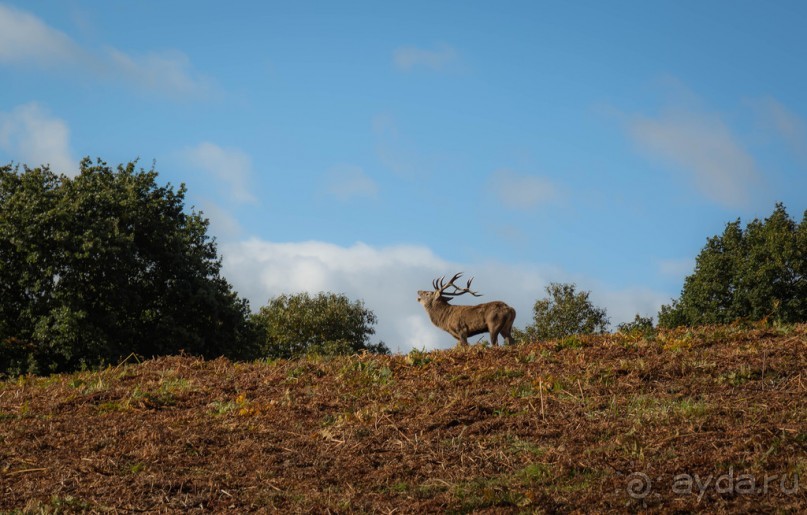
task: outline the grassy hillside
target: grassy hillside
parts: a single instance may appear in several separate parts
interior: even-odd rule
[[[0,510],[49,511],[237,510],[408,512],[642,510],[766,511],[805,512],[807,501],[807,325],[775,329],[712,328],[666,332],[652,339],[615,335],[492,348],[478,346],[403,356],[361,356],[250,363],[169,357],[92,372],[0,382]]]

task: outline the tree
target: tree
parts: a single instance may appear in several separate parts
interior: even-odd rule
[[[668,327],[729,323],[739,319],[759,320],[769,318],[786,323],[807,321],[807,210],[799,226],[792,220],[781,203],[777,203],[773,213],[763,221],[755,219],[743,229],[739,220],[728,223],[722,235],[710,237],[698,256],[694,273],[686,278],[680,298],[662,307],[659,316],[659,326]]]
[[[0,167],[0,372],[39,372],[62,371],[114,362],[133,353],[149,356],[185,351],[205,356],[249,357],[252,352],[249,345],[248,306],[220,275],[221,264],[214,242],[207,235],[208,221],[196,212],[184,212],[185,187],[159,186],[156,171],[136,170],[136,161],[113,169],[99,159],[96,163],[85,157],[75,178],[54,174],[48,168]]]
[[[313,297],[306,293],[290,295],[286,294],[273,298],[254,317],[254,321],[262,333],[262,344],[261,353],[266,356],[280,358],[292,358],[311,353],[332,354],[348,354],[365,350],[378,353],[390,353],[382,341],[374,345],[369,343],[369,337],[376,332],[372,326],[378,321],[373,311],[366,309],[362,301],[351,302],[345,295],[322,292]]]
[[[605,332],[609,324],[609,320],[605,309],[594,306],[589,297],[590,291],[576,292],[576,284],[567,284],[551,283],[546,287],[547,297],[536,302],[533,309],[534,315],[534,323],[526,328],[524,337],[535,340],[562,338],[571,335],[601,333]]]

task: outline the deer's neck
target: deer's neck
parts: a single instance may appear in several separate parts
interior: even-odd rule
[[[437,325],[438,325],[447,317],[451,310],[452,310],[453,306],[444,301],[440,301],[432,304],[431,308],[428,311],[431,321]]]

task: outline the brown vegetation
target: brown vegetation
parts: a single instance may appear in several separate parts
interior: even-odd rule
[[[628,335],[606,335],[494,348],[478,346],[394,356],[367,355],[249,363],[170,357],[89,372],[40,378],[27,377],[0,383],[0,511],[236,511],[281,510],[285,512],[592,512],[612,511],[805,512],[807,503],[807,325],[746,330],[730,327],[664,332],[650,339]],[[681,479],[686,474],[693,480],[688,491]],[[641,483],[646,477],[652,482],[647,491]],[[756,491],[745,491],[751,477]]]
[[[511,333],[516,314],[515,309],[500,300],[472,306],[456,306],[449,304],[450,298],[468,293],[474,296],[481,296],[477,293],[470,290],[472,278],[467,282],[466,288],[459,288],[454,283],[462,275],[462,271],[453,276],[448,284],[444,284],[444,277],[433,281],[434,291],[418,290],[418,300],[425,308],[432,322],[438,327],[446,331],[457,339],[460,344],[469,345],[466,338],[487,332],[491,335],[491,342],[494,346],[498,345],[498,334],[502,335],[508,345],[513,343]],[[449,287],[453,287],[452,291],[446,291]]]

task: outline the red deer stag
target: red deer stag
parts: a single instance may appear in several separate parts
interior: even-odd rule
[[[467,337],[489,332],[492,345],[498,345],[498,335],[502,334],[507,344],[512,344],[511,330],[516,314],[515,309],[500,300],[472,306],[459,305],[457,306],[449,304],[450,298],[469,293],[474,296],[481,296],[478,293],[470,290],[472,279],[468,280],[465,288],[458,287],[454,283],[462,274],[462,272],[455,274],[448,284],[444,284],[444,276],[433,281],[434,291],[422,290],[418,291],[418,300],[424,307],[434,325],[446,331],[456,338],[463,345],[468,345]],[[453,287],[453,291],[446,291],[449,287]]]

